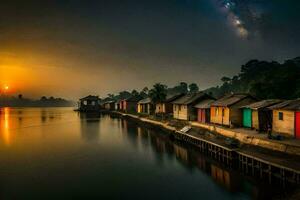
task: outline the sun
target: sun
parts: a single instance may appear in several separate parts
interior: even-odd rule
[[[8,91],[9,90],[9,86],[5,85],[4,88],[5,91]]]

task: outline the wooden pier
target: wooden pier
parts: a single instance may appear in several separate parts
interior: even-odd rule
[[[197,137],[192,135],[176,131],[175,133],[174,131],[175,138],[181,140],[188,142],[198,147],[202,153],[205,153],[209,155],[215,159],[229,166],[232,166],[234,158],[235,158],[235,153],[234,149],[224,146],[221,145],[206,139]]]
[[[176,131],[175,127],[169,126],[163,123],[148,119],[140,118],[138,116],[114,112],[117,114],[124,117],[129,117],[133,119],[159,127],[170,132],[175,139],[189,143],[197,147],[200,151],[229,168],[237,168],[244,174],[253,177],[257,177],[266,180],[270,183],[277,179],[284,186],[288,183],[299,185],[300,183],[300,167],[299,156],[295,156],[295,160],[291,155],[278,152],[282,155],[270,155],[276,153],[270,149],[265,153],[258,150],[262,147],[253,146],[250,148],[235,148],[225,142],[224,138],[220,139],[203,135],[196,132],[190,131],[187,133]]]
[[[300,184],[300,170],[289,167],[287,166],[291,163],[285,163],[275,162],[270,156],[270,159],[263,158],[259,153],[251,153],[242,150],[238,148],[233,148],[223,142],[216,140],[212,138],[205,138],[195,134],[191,133],[185,133],[178,131],[174,132],[175,139],[187,142],[192,144],[199,148],[201,152],[206,154],[218,161],[231,168],[236,167],[246,175],[250,175],[253,177],[257,177],[266,180],[271,184],[273,180],[278,179],[281,185],[285,186],[285,183]],[[296,165],[297,169],[300,165]]]

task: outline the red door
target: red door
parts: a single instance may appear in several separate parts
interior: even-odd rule
[[[296,112],[295,115],[295,135],[297,139],[300,139],[300,112]]]

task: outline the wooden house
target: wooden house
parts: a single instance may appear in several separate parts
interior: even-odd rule
[[[101,107],[100,102],[101,100],[98,96],[94,96],[90,95],[80,99],[79,102],[79,108],[78,110],[83,112],[100,111]]]
[[[147,114],[151,114],[153,112],[154,106],[150,98],[148,96],[147,98],[140,100],[137,105],[137,112],[140,113]]]
[[[270,128],[272,127],[272,111],[269,107],[282,102],[282,100],[275,99],[272,99],[268,100],[264,100],[247,105],[242,107],[243,117],[243,127],[250,128],[252,128],[258,131],[265,131],[265,132]]]
[[[174,95],[167,95],[166,99],[162,102],[156,104],[155,107],[155,113],[158,114],[173,114],[173,106],[172,102],[185,95],[186,94],[176,94]]]
[[[240,107],[247,105],[256,101],[256,99],[250,95],[248,94],[228,94],[212,103],[211,104],[211,123],[213,123],[228,126],[242,126],[242,111]]]
[[[130,97],[126,99],[121,100],[120,105],[121,112],[122,111],[128,113],[136,113],[137,111],[137,104],[140,99],[140,97],[133,96],[131,97]]]
[[[121,110],[120,109],[121,100],[117,100],[115,103],[115,110],[117,111]]]
[[[176,119],[184,120],[188,120],[192,121],[197,120],[197,109],[193,106],[195,105],[201,101],[208,99],[214,99],[211,96],[203,92],[199,92],[197,93],[190,93],[183,96],[172,102],[173,106],[173,117]]]
[[[113,100],[109,101],[104,102],[103,107],[105,108],[103,109],[110,110],[115,110],[115,101]]]
[[[298,100],[293,100],[283,101],[283,102],[270,107],[268,108],[273,110],[273,124],[272,128],[273,132],[300,139],[300,99],[296,99]]]
[[[211,103],[212,103],[216,100],[214,99],[207,99],[205,100],[204,100],[200,102],[194,106],[197,110],[197,121],[203,123],[210,123],[210,107]]]

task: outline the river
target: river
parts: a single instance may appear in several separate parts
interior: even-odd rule
[[[132,121],[118,118],[114,118],[108,115],[86,115],[75,112],[70,108],[2,108],[0,114],[0,199],[69,199],[73,198],[126,199],[221,199],[257,199],[270,198],[275,192],[280,193],[281,191],[273,188],[269,185],[243,177],[238,171],[231,170],[206,157],[190,146],[170,140],[164,132],[140,126]]]

